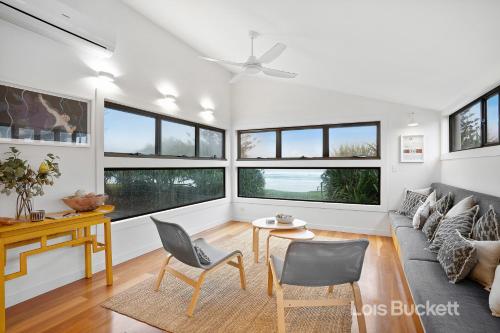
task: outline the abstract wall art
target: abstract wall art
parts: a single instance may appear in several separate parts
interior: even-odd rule
[[[401,145],[400,162],[405,163],[424,163],[424,135],[401,135]]]
[[[90,136],[90,117],[89,102],[81,100],[38,92],[28,89],[16,87],[0,83],[0,142],[26,143],[54,145],[89,146]]]

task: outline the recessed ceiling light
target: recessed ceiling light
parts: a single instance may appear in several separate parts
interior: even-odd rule
[[[98,74],[99,79],[109,82],[114,82],[115,78],[113,74],[108,72],[100,71],[96,74]]]

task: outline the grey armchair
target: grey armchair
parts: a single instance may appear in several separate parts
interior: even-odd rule
[[[364,317],[362,313],[362,300],[358,284],[363,264],[365,252],[369,242],[365,239],[358,240],[336,241],[293,241],[288,247],[284,261],[271,255],[268,268],[268,295],[272,297],[273,284],[276,290],[277,305],[278,333],[285,333],[284,307],[330,306],[351,304],[350,300],[328,298],[315,300],[284,300],[283,284],[314,287],[328,286],[328,292],[332,294],[334,285],[349,283],[353,289],[355,308],[356,306],[359,331],[363,333],[367,331]]]
[[[210,245],[202,238],[197,239],[193,241],[182,227],[174,223],[164,222],[152,217],[151,217],[157,228],[164,248],[169,254],[165,259],[158,274],[154,288],[157,292],[161,284],[166,271],[194,288],[194,292],[192,298],[187,310],[187,315],[192,317],[198,300],[205,277],[209,272],[213,272],[227,264],[239,269],[241,289],[246,289],[246,285],[242,253],[238,250],[229,252],[218,249]],[[173,257],[187,265],[202,269],[204,270],[196,281],[167,265]],[[210,259],[210,263],[205,264],[201,263],[195,250],[195,246],[200,248]],[[232,261],[236,258],[237,262]]]

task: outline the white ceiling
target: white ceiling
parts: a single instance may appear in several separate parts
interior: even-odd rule
[[[122,0],[133,8],[189,44],[203,55],[235,61],[245,61],[249,54],[248,30],[253,29],[263,34],[256,42],[256,54],[261,54],[279,40],[289,47],[270,67],[300,73],[293,82],[337,91],[444,111],[449,111],[500,82],[500,0],[298,0],[147,0]]]

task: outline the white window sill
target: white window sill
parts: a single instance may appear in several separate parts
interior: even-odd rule
[[[500,146],[493,146],[489,147],[486,147],[454,152],[449,152],[441,154],[441,160],[445,160],[464,159],[474,158],[493,157],[500,156]]]

